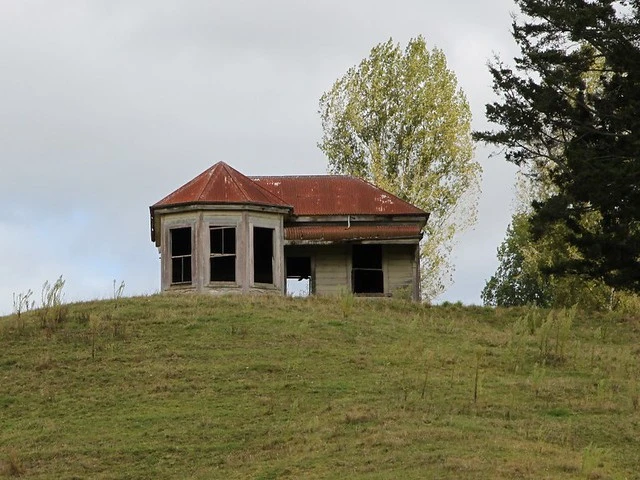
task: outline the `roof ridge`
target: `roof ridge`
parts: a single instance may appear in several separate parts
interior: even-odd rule
[[[267,198],[271,196],[283,203],[285,205],[292,207],[283,199],[278,195],[259,184],[254,181],[252,177],[243,174],[232,167],[228,165],[224,162],[220,162],[227,171],[232,180],[236,185],[242,192],[247,200],[250,201],[251,199],[249,194],[243,186],[237,182],[235,176],[231,175],[234,172],[250,181],[252,185],[258,188]]]
[[[224,162],[219,161],[202,172],[195,177],[154,204],[154,208],[166,204],[202,203],[211,202],[232,203],[232,198],[241,203],[272,205],[291,209],[294,207],[280,197]]]
[[[333,174],[299,174],[297,175],[253,175],[248,177],[253,179],[258,178],[265,178],[263,179],[272,178],[289,178],[312,177],[351,177],[351,175]]]
[[[192,180],[195,181],[198,177],[202,175],[206,175],[208,178],[206,182],[205,181],[200,191],[197,196],[198,200],[202,199],[204,197],[204,193],[206,190],[208,185],[212,182],[214,175],[214,168],[210,167]],[[188,185],[190,182],[186,184],[179,188],[181,189]]]
[[[389,192],[367,180],[353,175],[324,174],[290,175],[247,176],[223,162],[218,162],[192,180],[153,205],[153,208],[170,205],[209,203],[247,203],[259,205],[270,205],[292,210],[295,215],[336,215],[347,214],[370,215],[415,215],[429,217],[427,212],[394,193]]]
[[[397,195],[387,190],[380,187],[369,181],[357,176],[348,175],[353,178],[369,185],[377,189],[382,191],[400,201],[412,207],[417,208],[423,211],[425,211],[421,208],[408,201],[403,199]]]
[[[219,163],[221,163],[221,167],[227,172],[227,175],[238,189],[241,191],[245,198],[245,200],[249,201],[250,197],[247,191],[241,186],[239,182],[236,181],[235,175],[233,175],[233,172],[241,173],[236,171],[231,167],[229,167],[226,163],[222,162]]]
[[[285,200],[277,194],[274,192],[268,189],[256,182],[255,182],[254,178],[260,178],[258,177],[247,177],[255,185],[261,190],[283,202],[283,204],[293,207],[293,205],[291,205]]]

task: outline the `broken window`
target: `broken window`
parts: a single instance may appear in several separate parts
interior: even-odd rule
[[[286,273],[287,279],[286,288],[287,294],[294,296],[307,296],[311,294],[312,285],[311,284],[311,257],[286,257]]]
[[[360,294],[377,294],[384,293],[384,278],[382,266],[382,245],[353,245],[352,258],[352,281],[353,293]]]
[[[192,279],[191,262],[192,248],[191,227],[170,229],[170,239],[172,274],[172,283],[176,284],[191,283]]]
[[[274,229],[258,227],[253,227],[253,257],[254,279],[254,283],[262,283],[273,284],[273,245]]]
[[[210,281],[222,281],[235,282],[236,276],[236,231],[235,227],[230,227],[210,226]]]
[[[312,291],[311,281],[309,278],[305,279],[289,278],[286,281],[286,294],[290,296],[297,297],[307,297],[311,295]]]

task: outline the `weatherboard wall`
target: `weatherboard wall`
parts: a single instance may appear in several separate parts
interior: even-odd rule
[[[160,227],[162,239],[159,249],[161,258],[161,291],[191,291],[217,293],[260,293],[271,292],[283,294],[285,289],[283,241],[284,232],[282,214],[245,210],[237,211],[229,210],[211,211],[187,210],[189,211],[162,214],[160,218]],[[211,282],[210,259],[211,248],[209,231],[211,226],[226,226],[235,227],[236,231],[235,237],[236,243],[235,282]],[[192,280],[190,284],[172,284],[171,241],[171,229],[190,226],[192,239],[191,272]],[[271,260],[272,264],[273,284],[257,283],[254,278],[253,239],[253,227],[273,229],[273,254]]]
[[[419,245],[386,245],[383,250],[383,267],[385,270],[385,290],[393,294],[401,291],[415,300],[419,300],[419,259],[416,254]]]
[[[312,268],[311,293],[322,295],[338,295],[346,291],[351,291],[352,249],[352,244],[340,244],[316,245],[297,245],[287,246],[285,250],[286,256],[310,257]],[[384,280],[384,295],[402,294],[416,301],[420,299],[419,280],[419,267],[418,244],[383,244],[382,253],[382,260]]]
[[[314,254],[315,275],[314,292],[320,295],[335,295],[350,289],[350,246],[344,245],[333,245],[316,247]]]

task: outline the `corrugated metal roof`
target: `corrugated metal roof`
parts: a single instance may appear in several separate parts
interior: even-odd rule
[[[208,169],[152,206],[152,210],[157,207],[195,203],[207,203],[216,204],[220,203],[235,204],[250,204],[265,205],[291,208],[291,206],[273,193],[223,162],[219,162]]]
[[[346,226],[315,225],[311,226],[294,226],[285,228],[285,240],[330,241],[359,240],[368,240],[398,238],[420,238],[421,233],[421,229],[419,225],[359,225]]]
[[[423,217],[425,222],[429,214],[394,195],[356,177],[335,175],[291,176],[266,176],[249,178],[223,162],[219,162],[150,207],[151,219],[151,238],[155,241],[155,227],[154,212],[156,208],[194,204],[240,204],[272,206],[292,209],[295,216],[332,216],[355,215],[408,216]],[[385,226],[367,227],[353,225],[351,229],[329,226],[290,227],[287,238],[305,238],[326,239],[389,238],[420,235],[420,228],[416,226]]]
[[[294,214],[299,216],[314,215],[413,215],[425,216],[426,212],[395,196],[365,181],[355,177],[334,175],[316,175],[314,176],[276,176],[250,177],[253,181],[276,195],[288,204],[294,206]]]

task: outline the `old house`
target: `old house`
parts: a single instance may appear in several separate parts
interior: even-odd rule
[[[310,294],[336,294],[346,289],[358,295],[390,295],[401,289],[415,300],[420,299],[419,242],[429,214],[374,185],[354,177],[333,175],[248,177],[220,161],[151,207],[151,238],[159,249],[161,261],[161,291],[180,290],[209,291],[213,293],[236,292],[240,293],[261,292],[286,293],[286,278],[309,279]]]

